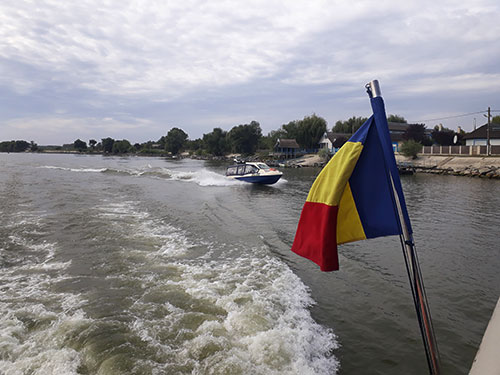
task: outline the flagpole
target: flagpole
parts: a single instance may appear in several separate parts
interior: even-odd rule
[[[435,337],[430,311],[426,295],[416,250],[413,238],[407,226],[399,196],[395,187],[392,175],[388,170],[391,185],[393,198],[401,230],[401,243],[409,280],[422,337],[425,350],[430,373],[432,375],[436,375],[440,374],[440,361],[436,338]],[[367,91],[370,98],[381,97],[381,93],[378,81],[374,80],[366,85]]]

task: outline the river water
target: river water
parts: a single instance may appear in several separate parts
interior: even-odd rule
[[[283,179],[273,186],[260,186],[225,180],[223,164],[185,159],[176,161],[159,158],[126,158],[78,155],[0,154],[0,375],[35,374],[423,374],[428,371],[398,237],[386,237],[340,246],[340,272],[326,273],[290,251],[301,209],[318,169],[285,169]],[[500,294],[499,252],[500,216],[500,181],[420,174],[402,179],[445,374],[467,374],[494,306]]]

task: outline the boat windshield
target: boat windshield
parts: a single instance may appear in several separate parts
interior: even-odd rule
[[[258,168],[252,165],[246,165],[245,168],[245,174],[254,173],[258,173]]]
[[[228,167],[226,171],[226,175],[228,176],[232,175],[236,175],[237,173],[237,166],[230,166],[232,167]]]
[[[263,163],[258,163],[255,165],[261,169],[265,170],[269,170],[270,168],[267,164]]]
[[[227,176],[240,175],[251,174],[258,173],[258,169],[257,167],[252,165],[241,164],[239,165],[227,167],[226,174]]]

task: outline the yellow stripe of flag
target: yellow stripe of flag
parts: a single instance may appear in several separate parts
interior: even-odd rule
[[[345,188],[357,162],[364,145],[360,142],[346,142],[343,147],[339,150],[319,174],[312,186],[307,197],[306,202],[321,203],[331,206],[338,206]]]

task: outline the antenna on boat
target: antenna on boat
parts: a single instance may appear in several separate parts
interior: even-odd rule
[[[395,206],[394,208],[399,222],[400,232],[400,238],[409,280],[421,333],[425,350],[430,373],[432,375],[438,375],[440,372],[440,362],[438,349],[431,318],[430,311],[426,295],[421,272],[414,241],[405,219],[403,212],[402,203],[394,184],[392,175],[388,170],[388,176],[392,190],[392,196]],[[382,96],[378,80],[374,80],[365,85],[368,94],[371,99]]]

